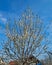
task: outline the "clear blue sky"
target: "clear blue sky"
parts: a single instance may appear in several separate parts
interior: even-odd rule
[[[12,17],[13,18],[18,16],[21,15],[22,12],[29,6],[35,14],[38,14],[41,18],[42,19],[46,22],[45,23],[48,21],[51,21],[52,19],[52,0],[0,0],[0,25],[2,25],[4,27],[5,22],[7,22],[7,18],[10,17]],[[2,37],[2,33],[0,33],[0,43],[2,38],[3,39],[4,36]],[[51,27],[50,30],[51,32]],[[51,36],[51,35],[50,34],[50,36]]]

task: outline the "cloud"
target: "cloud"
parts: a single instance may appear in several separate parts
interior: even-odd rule
[[[6,23],[7,19],[7,18],[2,15],[4,14],[0,14],[0,21]]]
[[[6,18],[1,17],[0,20],[4,22],[8,21],[7,20]]]

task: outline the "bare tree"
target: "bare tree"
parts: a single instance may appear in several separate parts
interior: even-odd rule
[[[38,16],[39,15],[34,15],[34,13],[31,13],[33,12],[29,9],[25,10],[25,11],[17,22],[16,20],[13,22],[7,22],[6,27],[4,31],[7,38],[7,40],[4,44],[3,49],[5,50],[3,50],[5,57],[6,55],[5,59],[15,59],[13,60],[18,59],[22,59],[22,61],[26,58],[30,57],[29,56],[34,54],[36,57],[41,56],[39,55],[46,53],[43,51],[47,48],[45,43],[44,47],[43,45],[42,47],[42,43],[41,45],[43,38],[44,40],[45,34],[45,32],[43,23]]]
[[[46,57],[48,58],[45,58],[44,63],[46,65],[52,65],[52,57],[50,61],[50,58]]]

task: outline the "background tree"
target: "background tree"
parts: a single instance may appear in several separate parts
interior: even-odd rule
[[[25,11],[17,22],[15,19],[14,22],[8,22],[7,21],[6,26],[4,31],[7,38],[7,41],[4,42],[3,50],[4,49],[3,51],[5,56],[4,60],[5,58],[5,60],[14,59],[12,60],[18,59],[22,59],[22,61],[26,58],[27,58],[31,55],[33,55],[37,57],[38,57],[42,54],[44,54],[46,49],[47,49],[47,44],[42,45],[42,43],[44,39],[45,35],[45,31],[43,21],[41,21],[39,17],[37,16],[39,15],[34,15],[34,13],[31,13],[33,12],[29,9],[25,10]]]
[[[50,53],[49,56],[45,57],[44,64],[47,65],[52,65],[52,55]]]

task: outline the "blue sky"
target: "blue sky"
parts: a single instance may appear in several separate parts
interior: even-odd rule
[[[18,18],[18,16],[20,16],[25,9],[29,7],[31,8],[34,13],[39,15],[42,20],[44,20],[45,24],[48,22],[52,21],[52,0],[0,0],[0,26],[1,24],[4,28],[4,24],[7,22],[8,17],[14,18]],[[2,40],[4,36],[2,37],[2,33],[0,31],[0,41],[1,43],[1,38]],[[52,32],[51,28],[52,26],[50,28],[50,32]],[[51,34],[50,35],[51,37]]]
[[[52,11],[52,0],[0,0],[0,17],[3,16],[3,19],[4,20],[6,21],[6,19],[4,19],[5,17],[12,16],[10,17],[14,16],[13,17],[20,15],[23,11],[25,9],[29,6],[32,10],[34,12],[36,13],[34,14],[37,14],[43,19],[46,21],[51,21],[52,19],[52,13],[51,15]],[[15,16],[12,15],[16,14],[15,15]],[[1,17],[1,19],[2,19],[2,18]]]

